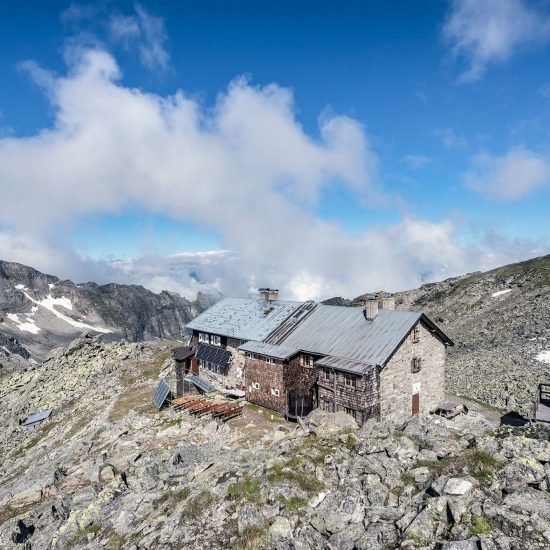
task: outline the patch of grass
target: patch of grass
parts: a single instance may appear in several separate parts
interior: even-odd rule
[[[355,436],[350,433],[347,437],[344,443],[345,446],[350,450],[352,450],[355,446],[357,444],[358,440]]]
[[[430,470],[431,478],[434,479],[442,475],[454,475],[459,476],[465,473],[470,474],[482,482],[489,482],[492,478],[494,471],[501,467],[501,463],[490,453],[478,448],[465,450],[461,455],[440,460],[418,461],[412,469],[424,466]]]
[[[189,495],[191,490],[186,486],[181,489],[174,491],[165,491],[162,495],[157,501],[157,505],[161,506],[165,505],[169,505],[169,508],[171,508],[176,504],[185,500]]]
[[[107,550],[122,550],[127,541],[125,537],[121,534],[115,531],[112,531],[109,537],[106,547]]]
[[[262,406],[252,403],[246,403],[245,406],[248,409],[259,413],[263,415],[265,419],[271,422],[278,423],[285,422],[284,415],[276,411],[262,407]]]
[[[176,426],[181,426],[182,420],[181,418],[174,418],[176,419],[169,420],[163,423],[162,426],[162,427],[166,428]]]
[[[261,492],[259,480],[248,477],[248,476],[235,483],[230,484],[227,491],[227,497],[232,500],[237,500],[239,501],[243,500],[255,503],[259,503],[261,499]]]
[[[275,462],[268,470],[267,479],[273,483],[287,483],[296,485],[301,489],[308,494],[313,494],[319,492],[324,486],[324,484],[311,474],[301,471],[293,471],[280,462]]]
[[[235,550],[254,550],[264,548],[267,540],[267,534],[265,529],[258,526],[248,525],[243,530],[239,537],[237,544],[235,546]]]
[[[471,518],[471,525],[469,529],[469,534],[472,536],[486,535],[493,531],[496,527],[496,523],[491,519],[483,516],[473,515]]]
[[[207,508],[215,501],[211,493],[207,490],[203,490],[188,501],[184,508],[182,512],[184,517],[195,518],[197,517]]]
[[[306,499],[301,498],[296,496],[294,496],[287,499],[283,499],[281,503],[283,510],[290,514],[294,513],[298,513],[302,511],[306,507],[307,503]]]

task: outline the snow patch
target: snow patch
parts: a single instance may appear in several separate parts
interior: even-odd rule
[[[8,313],[7,317],[16,324],[16,328],[21,331],[29,332],[33,334],[37,334],[41,329],[36,325],[34,321],[31,317],[32,314],[27,315],[26,322],[20,321],[17,314]]]
[[[55,286],[55,284],[51,283],[50,282],[48,286],[51,291]]]
[[[538,361],[550,364],[550,350],[546,350],[536,354],[538,355],[534,358]]]
[[[9,356],[13,355],[12,354],[5,346],[0,346],[0,349],[4,350],[7,354]]]
[[[504,290],[498,291],[492,294],[492,297],[497,297],[501,295],[506,294],[512,291],[512,289],[506,289]]]
[[[52,313],[57,317],[76,328],[92,330],[101,333],[111,333],[111,330],[105,328],[97,327],[75,320],[58,311],[54,306],[60,306],[71,311],[73,310],[72,302],[66,297],[55,298],[50,294],[44,299],[40,301],[35,300],[25,292],[25,296],[36,305],[43,307]]]
[[[22,284],[19,284],[15,285],[15,288],[19,290],[21,290],[25,289],[25,286]]]

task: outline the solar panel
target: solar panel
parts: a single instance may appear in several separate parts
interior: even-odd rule
[[[200,360],[224,367],[228,364],[231,356],[230,352],[222,348],[214,346],[204,345],[198,348],[196,358]]]
[[[159,383],[157,387],[154,395],[153,400],[158,410],[160,410],[165,402],[167,398],[170,393],[170,388],[166,380],[162,379]]]
[[[215,390],[215,388],[206,381],[203,379],[195,375],[191,375],[187,377],[193,384],[204,392],[207,393],[211,392]]]
[[[49,417],[52,413],[52,409],[50,409],[45,411],[31,415],[25,420],[24,425],[26,426],[34,424],[42,421]]]

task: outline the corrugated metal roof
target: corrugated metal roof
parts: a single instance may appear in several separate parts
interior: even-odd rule
[[[238,348],[239,350],[247,352],[255,353],[279,359],[286,359],[298,353],[298,349],[285,346],[276,345],[253,341],[249,341]]]
[[[318,360],[315,362],[315,366],[325,367],[357,374],[364,374],[375,368],[375,366],[367,363],[346,359],[328,356]]]
[[[398,310],[379,310],[377,317],[371,321],[365,319],[363,307],[328,306],[320,304],[311,314],[302,321],[292,333],[277,343],[313,353],[350,359],[371,364],[384,365],[407,334],[422,315],[422,313]]]
[[[281,301],[269,301],[256,299],[236,298],[226,298],[221,300],[187,324],[187,328],[200,331],[246,340],[262,341],[285,320],[303,304],[299,302]]]
[[[52,409],[48,409],[48,410],[38,413],[31,415],[25,420],[24,425],[28,426],[42,421],[49,417],[52,413]]]

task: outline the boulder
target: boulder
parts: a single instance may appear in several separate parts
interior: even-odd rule
[[[449,478],[444,487],[444,492],[449,495],[456,495],[461,496],[466,494],[473,488],[473,484],[469,481],[465,479],[459,478]]]
[[[276,538],[292,538],[292,531],[289,520],[286,518],[281,516],[277,516],[274,520],[272,524],[269,529],[270,534]]]
[[[349,415],[342,411],[338,411],[334,413],[315,408],[305,419],[306,426],[308,427],[318,435],[328,435],[346,430],[358,430],[358,426],[355,420]]]

